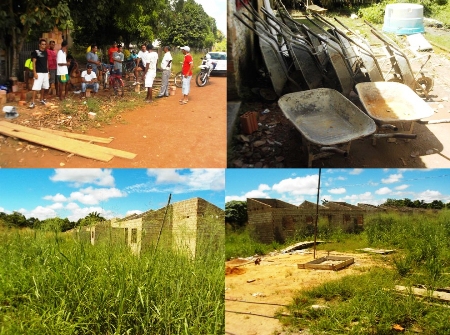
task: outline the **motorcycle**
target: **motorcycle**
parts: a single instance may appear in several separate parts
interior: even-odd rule
[[[196,78],[196,82],[197,86],[202,87],[206,85],[208,83],[210,75],[212,71],[215,67],[216,63],[213,63],[210,58],[207,57],[208,55],[206,57],[202,58],[202,64],[198,67],[202,70],[197,74]]]

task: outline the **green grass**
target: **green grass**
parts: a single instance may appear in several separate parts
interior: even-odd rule
[[[222,248],[213,247],[213,241],[204,240],[195,260],[188,257],[184,251],[162,248],[144,253],[139,257],[133,255],[125,246],[115,245],[105,242],[94,245],[80,241],[68,234],[56,235],[44,232],[11,230],[2,232],[0,242],[0,334],[224,334],[224,260]]]
[[[347,276],[339,280],[329,282],[299,293],[294,297],[289,309],[292,317],[282,317],[283,323],[290,329],[298,330],[306,328],[313,334],[393,334],[392,326],[397,324],[405,328],[405,333],[410,334],[418,332],[426,334],[450,334],[447,322],[450,316],[450,310],[448,304],[441,302],[437,303],[429,298],[420,299],[411,295],[400,295],[393,290],[395,285],[411,286],[421,284],[432,290],[436,288],[450,286],[450,212],[445,210],[438,213],[429,213],[409,215],[402,215],[397,213],[379,214],[367,217],[365,224],[365,230],[362,234],[344,235],[339,241],[318,247],[326,250],[349,251],[365,246],[393,248],[397,252],[384,258],[385,268],[373,268],[363,271],[358,275]],[[315,304],[327,306],[326,308],[315,310],[310,307]]]

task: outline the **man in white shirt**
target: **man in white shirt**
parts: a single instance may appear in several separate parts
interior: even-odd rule
[[[61,45],[61,49],[57,52],[57,71],[56,71],[59,89],[58,91],[60,100],[63,100],[62,92],[64,88],[64,100],[68,93],[68,87],[67,83],[70,78],[68,72],[68,66],[71,63],[67,61],[67,41],[63,41]]]
[[[171,71],[172,61],[172,57],[170,52],[170,48],[166,45],[163,49],[165,53],[161,63],[162,75],[162,81],[160,91],[157,97],[157,98],[168,97],[169,95],[169,79]]]
[[[141,49],[138,53],[136,60],[136,66],[134,70],[135,80],[134,85],[138,84],[138,72],[142,70],[143,72],[145,69],[146,64],[144,63],[144,59],[146,56],[148,52],[145,44],[144,43],[141,47]]]
[[[144,72],[145,82],[145,86],[147,89],[147,95],[145,100],[148,104],[153,102],[152,97],[152,90],[153,82],[156,76],[156,71],[158,58],[158,54],[154,50],[152,43],[146,46],[148,51],[143,60],[143,62],[145,61],[146,66]]]
[[[92,65],[88,64],[85,71],[83,71],[81,75],[82,81],[81,87],[82,93],[82,98],[86,98],[86,89],[89,88],[93,90],[92,94],[93,98],[98,91],[99,87],[99,83],[97,82],[97,78],[96,74],[92,70]]]

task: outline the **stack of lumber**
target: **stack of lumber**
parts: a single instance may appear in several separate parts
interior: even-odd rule
[[[106,143],[110,143],[113,139],[107,138],[97,137],[81,134],[65,132],[42,128],[40,130],[23,126],[9,122],[4,121],[0,121],[0,133],[9,136],[21,139],[38,144],[51,148],[78,155],[84,157],[106,162],[110,161],[114,156],[129,159],[134,159],[136,154],[124,151],[101,146],[89,142]]]

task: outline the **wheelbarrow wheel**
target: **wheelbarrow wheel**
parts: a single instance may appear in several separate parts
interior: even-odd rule
[[[428,97],[428,93],[432,90],[434,85],[434,81],[432,78],[423,76],[419,78],[418,78],[416,82],[416,91],[425,95],[425,97]]]

